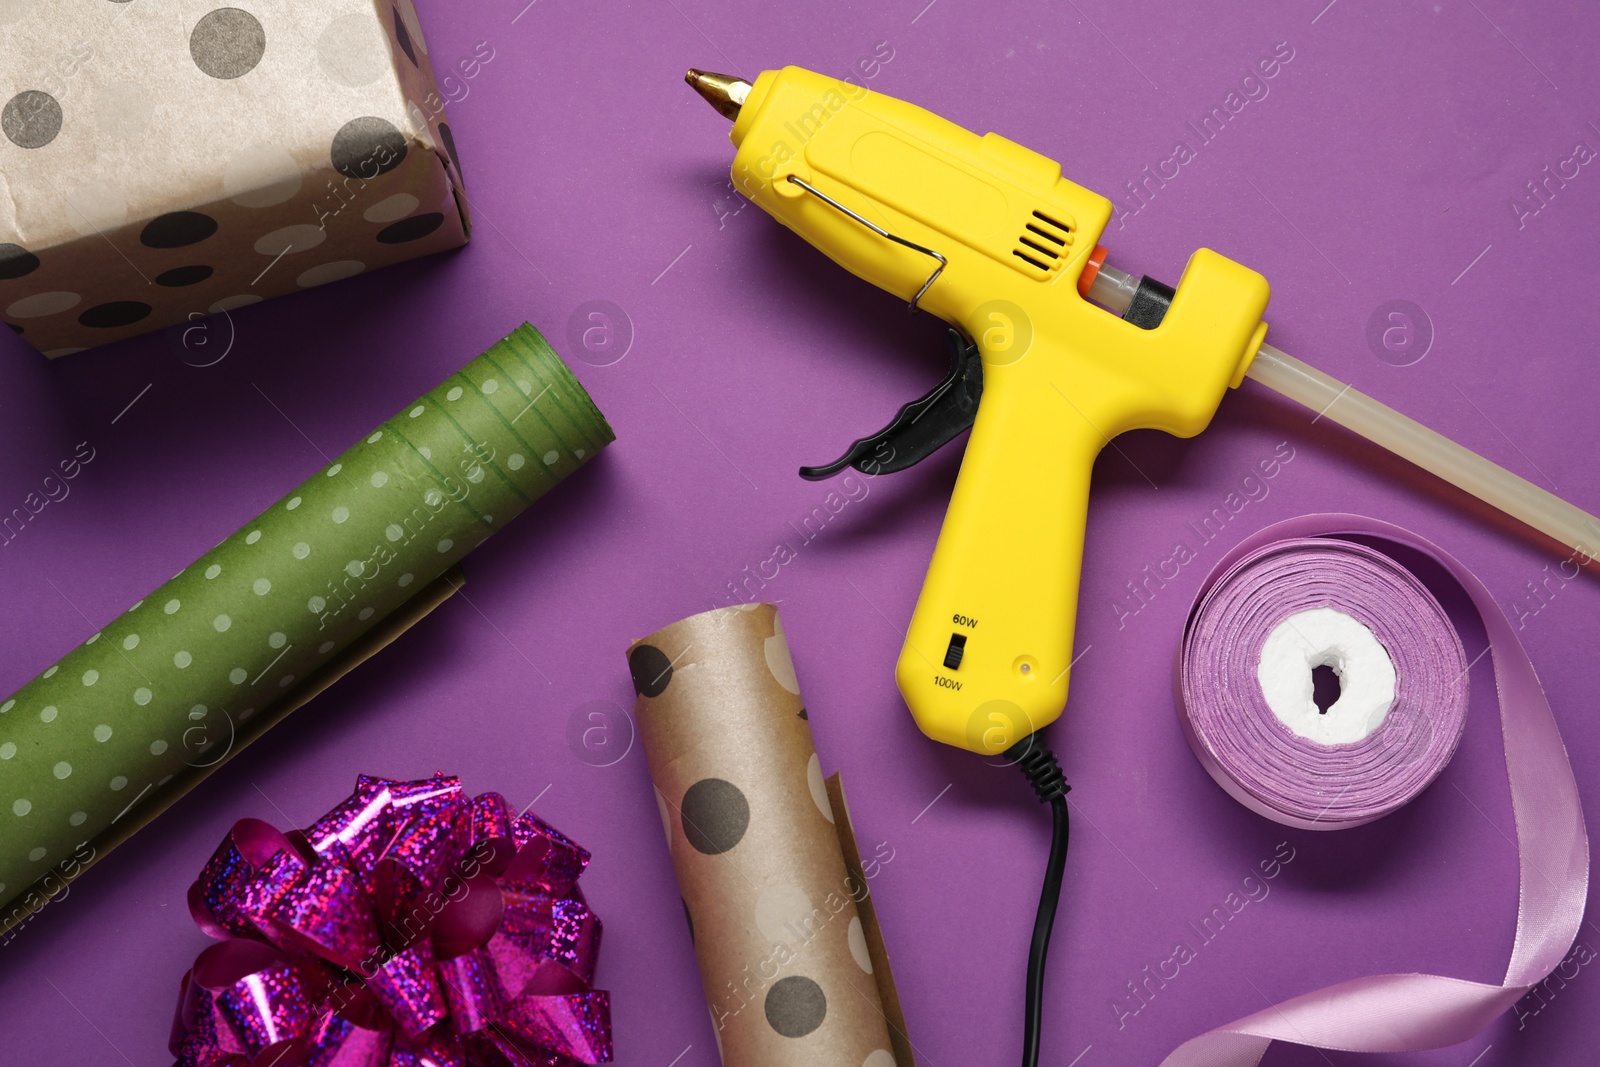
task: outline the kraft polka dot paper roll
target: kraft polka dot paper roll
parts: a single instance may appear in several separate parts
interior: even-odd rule
[[[848,815],[830,800],[777,608],[770,604],[748,604],[706,612],[671,625],[632,645],[627,656],[637,695],[636,713],[724,1067],[897,1067],[891,1028],[903,1031],[885,955],[875,965],[859,902],[869,899],[865,880],[847,864],[836,821]]]
[[[534,328],[525,324],[379,427],[222,543],[87,639],[0,705],[0,930],[15,924],[134,825],[141,825],[270,724],[281,701],[326,668],[483,541],[612,441],[614,434],[577,380]]]
[[[120,2],[64,5],[35,0],[0,2],[0,36],[7,60],[0,67],[0,170],[10,195],[0,218],[0,314],[24,340],[53,357],[332,281],[466,243],[470,226],[459,161],[431,59],[411,0],[199,0],[181,5]],[[484,41],[439,70],[447,95],[460,100],[496,50]]]

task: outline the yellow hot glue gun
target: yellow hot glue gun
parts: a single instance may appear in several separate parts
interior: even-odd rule
[[[1261,275],[1206,248],[1194,252],[1175,290],[1147,277],[1138,280],[1106,264],[1098,240],[1112,213],[1111,201],[1062,177],[1060,164],[993,133],[978,136],[916,106],[796,67],[762,73],[754,83],[691,69],[687,81],[733,123],[733,182],[746,196],[847,269],[947,321],[957,332],[953,370],[930,394],[906,406],[882,433],[860,440],[836,463],[800,471],[822,478],[850,465],[872,474],[904,469],[971,427],[964,460],[895,672],[899,688],[922,731],[937,740],[985,754],[999,753],[1058,718],[1066,702],[1091,466],[1101,448],[1126,429],[1154,428],[1187,438],[1206,428],[1227,389],[1249,376],[1406,458],[1579,552],[1600,551],[1600,520],[1263,341],[1269,286]]]
[[[1127,429],[1154,428],[1187,438],[1207,427],[1226,390],[1248,375],[1594,559],[1600,552],[1600,520],[1264,342],[1268,284],[1261,275],[1210,250],[1195,251],[1175,289],[1106,265],[1098,240],[1113,211],[1109,200],[1062,177],[1059,164],[991,132],[980,137],[920,108],[798,67],[762,73],[755,82],[690,69],[686,80],[733,124],[733,179],[738,190],[850,271],[952,325],[953,368],[931,393],[905,406],[884,431],[858,441],[835,463],[801,470],[803,477],[827,477],[848,465],[872,474],[904,469],[971,428],[962,467],[895,673],[899,687],[921,730],[938,741],[1016,762],[1053,814],[1052,845],[1029,955],[1023,1064],[1038,1063],[1044,967],[1066,854],[1069,822],[1064,775],[1036,733],[1060,716],[1066,702],[1091,467],[1102,446]]]
[[[690,81],[733,119],[734,182],[745,195],[847,269],[949,322],[976,348],[958,342],[952,374],[878,436],[857,442],[841,461],[802,473],[825,476],[850,464],[872,473],[901,469],[971,426],[963,464],[895,673],[899,687],[920,728],[936,741],[995,754],[1058,718],[1066,702],[1089,484],[1094,458],[1113,436],[1138,427],[1191,436],[1206,428],[1226,388],[1239,382],[1262,340],[1269,287],[1263,276],[1209,250],[1196,251],[1175,290],[1146,281],[1123,319],[1116,318],[1083,298],[1100,261],[1094,251],[1113,208],[1107,199],[1062,177],[1059,164],[993,133],[980,137],[915,106],[795,67],[763,73],[752,85],[724,76],[691,72]]]

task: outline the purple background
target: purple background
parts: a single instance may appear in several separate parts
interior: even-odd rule
[[[346,794],[359,771],[414,778],[441,769],[537,809],[596,853],[584,886],[607,925],[600,980],[612,990],[620,1065],[709,1067],[715,1047],[640,750],[607,767],[568,740],[569,723],[588,704],[630,705],[625,645],[670,620],[733,600],[727,583],[770,555],[828,490],[794,476],[880,424],[943,370],[939,327],[843,273],[754,208],[732,212],[726,125],[680,83],[688,64],[749,74],[790,62],[842,76],[887,42],[868,85],[1061,158],[1070,177],[1131,207],[1124,184],[1158,161],[1280,41],[1295,55],[1241,113],[1107,242],[1121,267],[1175,281],[1190,250],[1208,244],[1271,278],[1273,341],[1590,510],[1600,510],[1594,372],[1600,169],[1590,163],[1520,229],[1507,200],[1582,140],[1599,147],[1594,7],[1477,2],[1007,2],[788,3],[418,0],[436,66],[446,71],[485,40],[495,52],[449,108],[477,219],[470,248],[232,313],[202,354],[157,334],[49,364],[8,334],[0,387],[0,511],[19,503],[83,439],[98,457],[0,556],[0,691],[10,690],[256,513],[370,428],[527,317],[559,344],[620,434],[599,461],[467,561],[468,590],[249,750],[87,875],[0,954],[0,1027],[8,1063],[159,1064],[180,974],[206,941],[187,918],[182,892],[232,821],[246,815],[303,825]],[[1203,574],[1237,539],[1273,520],[1309,511],[1350,509],[1411,526],[1472,566],[1508,609],[1566,555],[1337,429],[1247,383],[1196,441],[1130,434],[1096,466],[1071,707],[1050,734],[1074,784],[1075,835],[1049,976],[1046,1063],[1151,1064],[1185,1038],[1287,996],[1358,974],[1419,970],[1498,982],[1509,952],[1516,904],[1515,849],[1486,659],[1462,750],[1438,782],[1404,812],[1366,828],[1325,835],[1282,829],[1239,808],[1198,767],[1173,720],[1168,666],[1182,617]],[[1048,828],[1015,775],[920,738],[893,688],[892,667],[960,456],[954,448],[853,502],[760,593],[780,601],[825,767],[844,770],[861,839],[894,855],[872,880],[919,1060],[929,1067],[1013,1062],[1018,1052],[1022,964]],[[1600,825],[1600,722],[1590,715],[1599,588],[1589,574],[1558,590],[1522,631],[1565,731],[1593,824]],[[1405,1058],[1275,1049],[1268,1063],[1589,1063],[1600,1032],[1600,977],[1587,967],[1521,1028],[1509,1016],[1461,1047]],[[1113,599],[1285,440],[1295,458],[1151,603],[1119,629]],[[1297,858],[1120,1030],[1113,1002],[1286,839]],[[1421,306],[1436,336],[1421,361],[1396,367],[1368,346],[1368,316],[1393,298]],[[622,308],[636,337],[619,363],[593,367],[567,338],[569,318],[590,299]]]

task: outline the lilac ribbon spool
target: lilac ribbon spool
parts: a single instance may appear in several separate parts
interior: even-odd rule
[[[1358,826],[1389,814],[1412,800],[1436,778],[1458,748],[1468,705],[1468,658],[1445,610],[1418,578],[1393,558],[1363,544],[1328,536],[1275,541],[1218,566],[1203,586],[1180,645],[1177,679],[1180,723],[1200,762],[1225,791],[1255,812],[1282,824],[1319,831]],[[1320,712],[1312,700],[1312,667],[1327,664],[1340,674],[1341,697]]]
[[[1574,773],[1550,706],[1527,654],[1491,592],[1460,562],[1420,536],[1382,521],[1353,515],[1310,515],[1279,522],[1248,537],[1226,555],[1203,584],[1182,643],[1177,684],[1200,705],[1219,704],[1218,687],[1232,686],[1234,704],[1244,703],[1258,682],[1227,643],[1248,649],[1251,633],[1258,641],[1294,613],[1286,604],[1318,584],[1331,603],[1346,603],[1355,619],[1370,618],[1398,651],[1430,632],[1454,634],[1443,614],[1400,564],[1363,546],[1384,545],[1426,557],[1442,569],[1467,597],[1484,628],[1491,659],[1519,861],[1519,891],[1515,934],[1504,978],[1495,983],[1421,972],[1356,976],[1291,998],[1192,1038],[1168,1055],[1161,1067],[1254,1067],[1274,1041],[1355,1052],[1407,1052],[1453,1045],[1475,1036],[1564,962],[1580,927],[1589,893],[1589,845]],[[1427,743],[1398,747],[1398,758],[1373,763],[1371,775],[1404,777],[1413,763],[1427,769],[1419,789],[1447,762],[1459,731],[1433,704],[1416,705],[1429,727]],[[1225,789],[1253,809],[1280,821],[1289,821],[1228,776],[1221,761],[1240,749],[1238,742],[1213,751],[1186,720],[1193,748]],[[1422,692],[1446,694],[1459,679],[1465,705],[1464,669],[1453,676],[1447,666],[1435,691],[1421,675]],[[1187,675],[1191,647],[1212,650],[1209,670]],[[1415,674],[1397,653],[1395,708],[1401,708],[1401,680]],[[1207,722],[1208,727],[1245,722],[1268,734],[1265,719],[1245,719],[1237,709],[1235,718]],[[1358,815],[1334,803],[1309,827],[1329,828],[1331,815]],[[1336,775],[1353,773],[1346,754],[1328,765]],[[1225,606],[1220,599],[1234,586],[1242,596]],[[1283,788],[1282,770],[1260,777]],[[1331,778],[1335,799],[1350,781]],[[1373,573],[1385,574],[1382,584],[1367,588]],[[1262,618],[1229,620],[1233,612]],[[1260,565],[1262,582],[1247,580]]]

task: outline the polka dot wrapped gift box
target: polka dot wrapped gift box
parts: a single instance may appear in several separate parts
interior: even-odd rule
[[[466,243],[470,228],[455,147],[411,0],[236,0],[237,6],[96,3],[72,5],[16,0],[0,4],[0,26],[8,58],[0,78],[0,162],[12,209],[0,217],[0,314],[27,341],[51,358]],[[492,49],[458,61],[466,78],[494,57]]]
[[[330,677],[344,655],[399,613],[467,553],[615,438],[579,382],[533,328],[525,324],[382,426],[0,704],[0,931],[11,928],[42,905],[85,866],[161,810]]]

